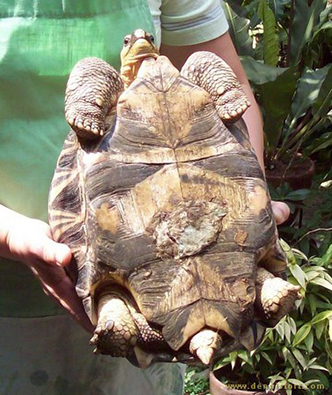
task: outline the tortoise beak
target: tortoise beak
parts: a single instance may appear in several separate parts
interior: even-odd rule
[[[128,43],[124,42],[123,48],[121,52],[121,58],[122,66],[132,64],[138,61],[142,61],[144,58],[151,57],[156,58],[159,56],[159,52],[154,42],[154,39],[152,35],[140,29],[136,29],[134,33],[131,34],[130,39],[128,36]]]
[[[145,39],[138,39],[133,46],[136,50],[136,54],[135,56],[140,58],[143,56],[148,57],[146,56],[150,56],[156,58],[159,54],[157,48],[148,41]]]

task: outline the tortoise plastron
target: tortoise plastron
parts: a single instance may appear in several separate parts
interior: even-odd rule
[[[242,347],[252,350],[262,341],[265,327],[274,325],[293,308],[295,300],[299,298],[299,288],[282,279],[286,266],[286,257],[280,247],[265,179],[250,144],[244,122],[240,118],[249,104],[234,74],[224,62],[214,54],[203,52],[192,54],[180,73],[165,56],[158,56],[151,36],[139,30],[126,38],[122,55],[122,69],[125,74],[125,85],[121,75],[103,61],[94,58],[84,59],[76,65],[69,79],[66,95],[66,118],[72,128],[60,155],[52,184],[49,203],[50,223],[55,240],[68,244],[72,250],[77,274],[76,289],[92,322],[96,327],[91,343],[99,353],[125,357],[138,366],[145,367],[157,361],[195,361],[210,365],[215,358]]]

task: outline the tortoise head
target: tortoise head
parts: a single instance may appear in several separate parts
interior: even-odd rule
[[[155,44],[153,34],[148,33],[141,29],[136,29],[131,35],[127,35],[124,39],[123,44],[123,48],[121,52],[121,76],[126,89],[136,77],[140,66],[143,60],[150,57],[157,58],[159,55],[159,51]]]

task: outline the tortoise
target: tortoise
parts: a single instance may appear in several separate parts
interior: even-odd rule
[[[96,347],[95,352],[128,359],[137,366],[145,367],[157,361],[197,361],[208,364],[231,350],[242,347],[252,350],[260,343],[266,327],[272,327],[293,308],[295,300],[300,298],[299,287],[285,281],[286,257],[280,246],[265,179],[251,145],[242,115],[250,104],[230,67],[215,54],[203,51],[190,56],[179,73],[167,57],[159,55],[152,35],[139,29],[125,38],[121,56],[122,65],[120,73],[103,60],[96,58],[84,58],[74,67],[69,78],[66,92],[65,115],[71,129],[60,154],[51,187],[49,202],[49,219],[54,239],[71,247],[77,272],[76,290],[95,329],[91,343]]]

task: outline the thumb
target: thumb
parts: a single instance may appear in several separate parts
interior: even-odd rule
[[[67,245],[56,242],[49,238],[44,238],[46,239],[42,242],[41,249],[39,257],[41,259],[45,262],[53,265],[64,266],[68,264],[71,260],[72,255],[70,249]]]
[[[283,202],[278,202],[272,201],[272,208],[273,212],[277,225],[279,225],[285,222],[289,217],[290,213],[290,209],[288,205]]]

